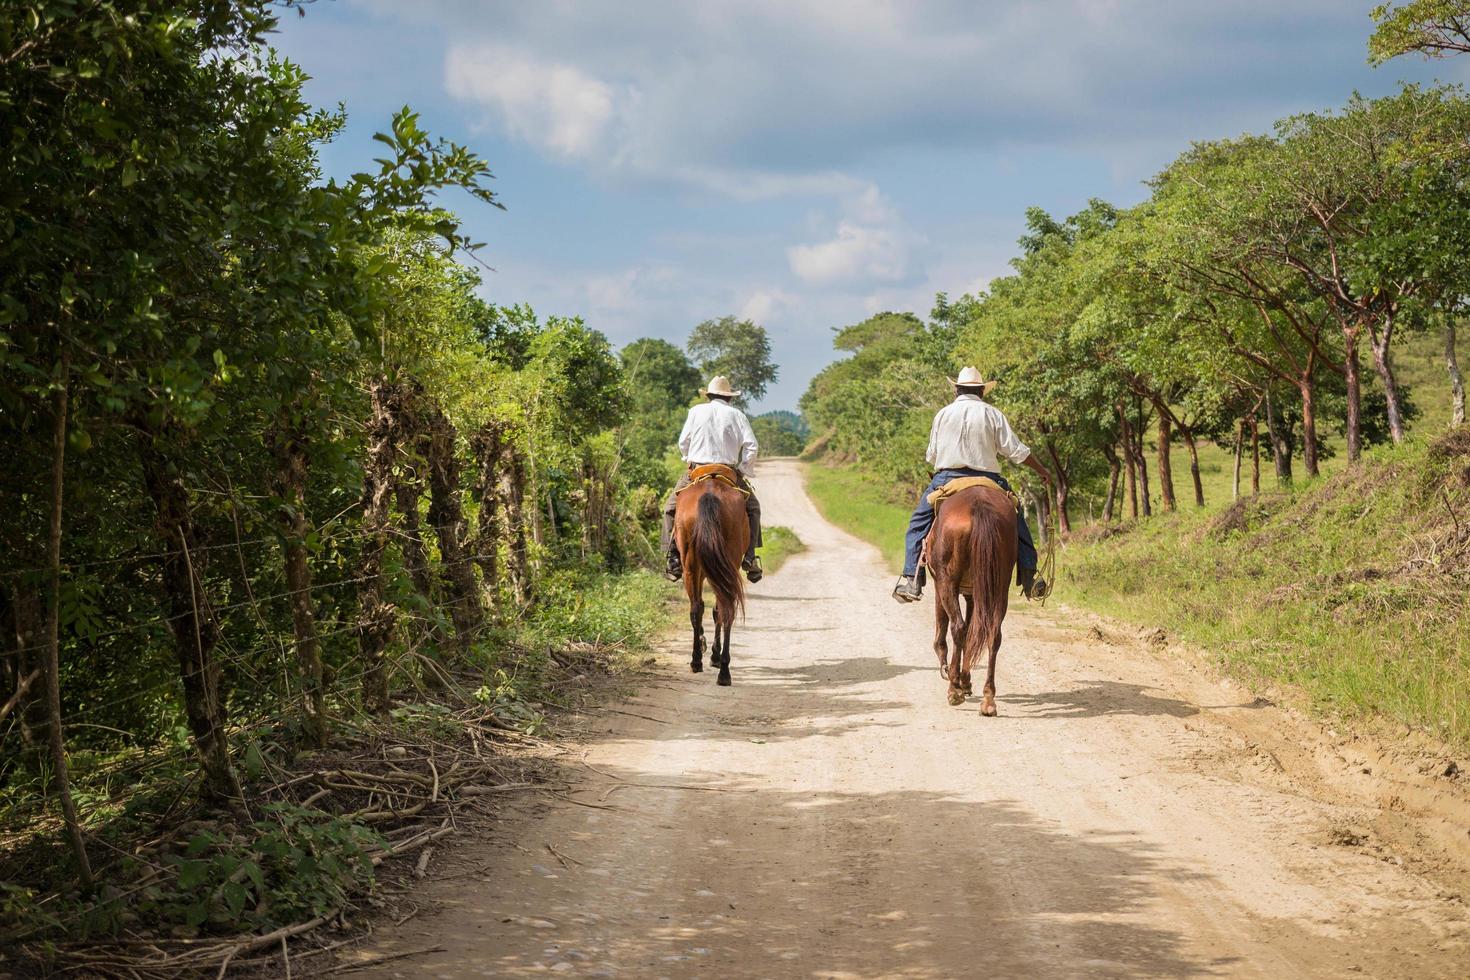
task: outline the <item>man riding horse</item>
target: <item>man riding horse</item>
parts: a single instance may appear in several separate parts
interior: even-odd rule
[[[922,492],[906,533],[904,570],[892,593],[899,602],[919,601],[922,594],[918,568],[922,546],[936,516],[928,495],[950,481],[963,477],[987,477],[1009,492],[1011,487],[998,471],[1000,457],[1033,470],[1050,486],[1053,477],[1014,433],[1004,414],[983,397],[998,382],[984,379],[974,367],[965,367],[957,378],[951,379],[957,398],[935,414],[926,458],[935,471],[929,486]],[[1017,512],[1018,548],[1017,581],[1028,599],[1046,596],[1046,582],[1037,578],[1038,555],[1023,512]]]
[[[672,581],[680,581],[683,575],[680,553],[674,541],[673,529],[678,493],[690,484],[692,474],[696,469],[713,464],[723,464],[735,470],[744,499],[750,530],[749,543],[741,565],[751,583],[759,582],[763,574],[756,551],[761,542],[759,503],[748,480],[758,449],[758,444],[748,418],[731,403],[742,394],[734,390],[725,376],[716,376],[702,392],[707,400],[689,410],[678,444],[682,459],[689,465],[665,503],[661,540],[667,559],[666,575]]]

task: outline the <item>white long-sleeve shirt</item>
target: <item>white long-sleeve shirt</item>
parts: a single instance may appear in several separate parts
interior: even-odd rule
[[[939,411],[933,421],[926,459],[935,470],[964,468],[993,472],[998,471],[998,459],[1002,458],[1019,465],[1032,455],[1030,449],[1015,435],[1005,416],[999,409],[974,394],[960,394],[956,400]]]
[[[724,401],[711,400],[690,409],[678,442],[682,458],[687,462],[704,464],[719,463],[731,466],[748,476],[758,452],[758,444],[749,421],[743,412]]]

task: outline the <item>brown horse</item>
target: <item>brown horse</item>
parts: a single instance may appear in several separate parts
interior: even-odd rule
[[[745,596],[740,563],[748,545],[750,532],[743,493],[736,487],[736,473],[727,466],[700,467],[693,475],[696,481],[679,493],[675,513],[674,532],[683,567],[683,581],[690,604],[690,620],[693,632],[692,672],[702,672],[705,647],[703,617],[705,606],[702,589],[707,579],[715,594],[714,643],[710,658],[711,664],[719,669],[718,685],[730,686],[730,632],[737,611],[743,611]]]
[[[1018,553],[1016,508],[1011,498],[998,488],[974,487],[962,490],[942,502],[927,542],[928,566],[934,578],[936,601],[936,628],[934,646],[943,677],[949,682],[948,698],[951,705],[959,705],[972,694],[971,669],[981,651],[988,653],[988,669],[981,710],[983,716],[995,716],[995,667],[1002,636],[1001,626],[1007,610],[1008,592]],[[967,600],[961,609],[961,595]]]

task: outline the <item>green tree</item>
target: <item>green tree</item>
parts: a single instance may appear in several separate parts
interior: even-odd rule
[[[806,439],[800,417],[788,412],[770,412],[752,418],[751,423],[763,456],[797,456],[803,451]]]
[[[687,344],[688,352],[705,376],[726,375],[736,389],[743,393],[738,402],[743,405],[763,397],[769,385],[778,379],[778,367],[771,361],[771,345],[765,329],[749,320],[738,320],[731,315],[702,322],[693,329]]]
[[[632,485],[653,487],[661,492],[670,479],[666,458],[677,442],[688,408],[696,400],[701,381],[700,373],[681,349],[668,341],[654,338],[642,338],[629,343],[619,353],[629,394],[629,414],[621,432],[623,477]]]
[[[1406,53],[1417,52],[1428,58],[1470,52],[1470,3],[1465,0],[1411,0],[1405,3],[1385,3],[1374,8],[1370,15],[1376,25],[1369,42],[1370,61],[1377,64]]]

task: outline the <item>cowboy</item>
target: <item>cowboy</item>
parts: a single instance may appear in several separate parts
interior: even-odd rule
[[[736,471],[740,489],[744,492],[750,529],[749,543],[741,566],[751,584],[760,581],[763,573],[756,552],[761,543],[760,505],[748,480],[759,447],[749,421],[743,412],[731,403],[743,393],[732,388],[728,379],[721,375],[711,379],[707,388],[701,391],[707,401],[690,409],[678,442],[681,457],[689,465],[665,503],[661,540],[667,559],[666,575],[672,581],[681,581],[683,573],[678,549],[673,540],[673,526],[678,492],[690,484],[690,473],[701,466],[723,463]]]
[[[975,367],[965,367],[957,378],[950,379],[956,391],[956,399],[935,414],[926,457],[935,472],[929,485],[922,493],[907,530],[904,569],[892,593],[899,602],[919,601],[922,591],[918,570],[922,545],[936,516],[928,498],[930,493],[954,479],[972,476],[987,477],[1010,493],[1011,487],[999,473],[998,458],[1029,467],[1050,486],[1052,477],[1049,471],[1033,457],[1028,447],[1017,438],[1004,414],[983,398],[998,381],[984,379]],[[1023,511],[1018,511],[1018,583],[1028,599],[1047,595],[1046,581],[1037,578],[1038,555]]]

